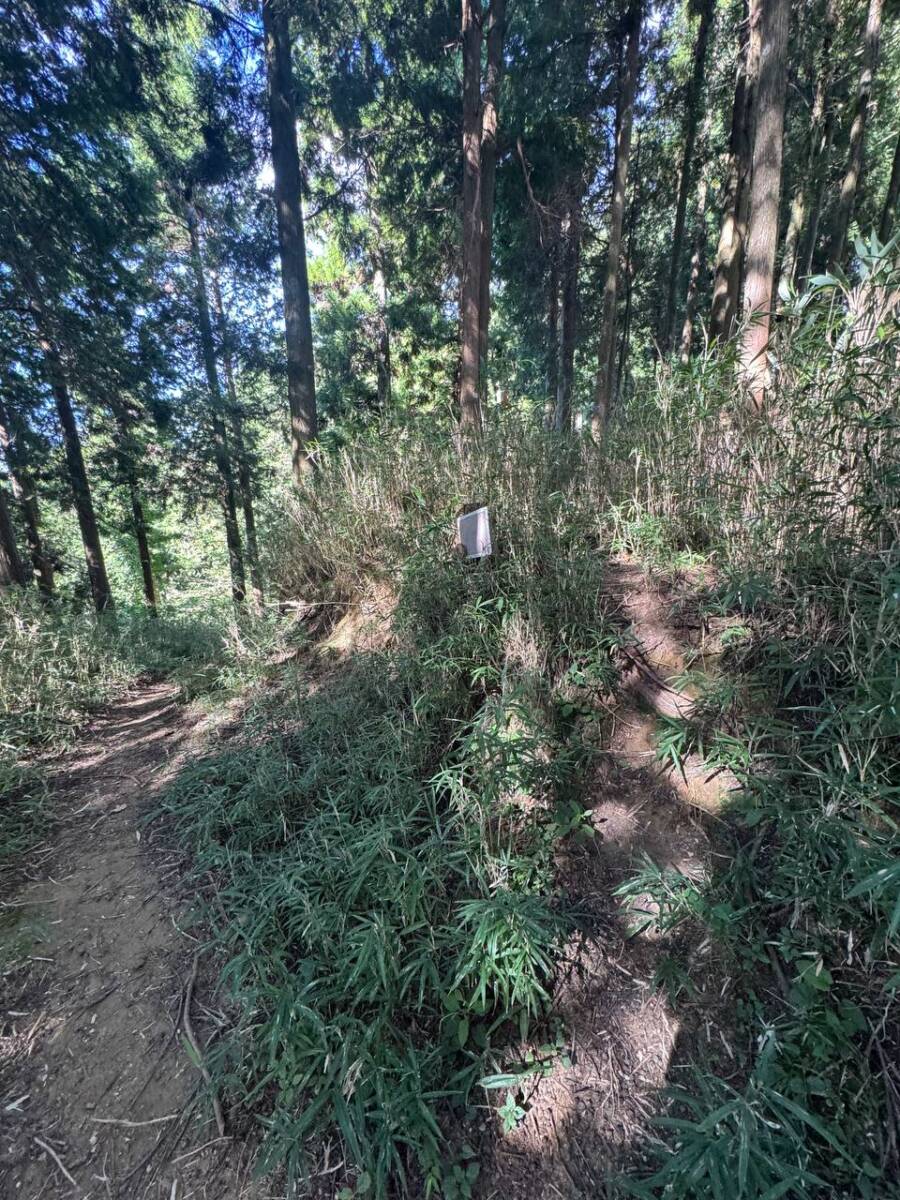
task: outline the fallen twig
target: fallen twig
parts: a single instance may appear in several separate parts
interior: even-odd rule
[[[879,1059],[885,1088],[887,1108],[891,1118],[887,1124],[887,1145],[884,1152],[884,1159],[885,1163],[889,1160],[896,1164],[898,1160],[898,1145],[897,1132],[900,1127],[900,1095],[894,1082],[889,1063],[885,1055],[880,1041],[873,1032],[872,1040]]]
[[[135,1128],[168,1122],[177,1119],[178,1113],[140,1121],[134,1121],[122,1118],[107,1118],[91,1117],[88,1119],[95,1123],[120,1126],[131,1128]]]
[[[220,1103],[201,1049],[193,1030],[190,1017],[190,1007],[192,995],[199,968],[199,954],[195,954],[193,959],[192,970],[186,986],[184,1004],[182,1012],[182,1024],[187,1038],[196,1056],[197,1065],[210,1090],[213,1110],[217,1128],[221,1137],[226,1137],[225,1121]]]
[[[90,1010],[98,1005],[110,995],[114,992],[118,990],[118,984],[114,984],[102,990],[84,1003],[70,1012],[66,1013],[63,1006],[51,1015],[59,1015],[65,1012],[66,1020],[70,1020]]]
[[[195,1156],[211,1146],[217,1145],[224,1140],[228,1142],[228,1138],[217,1137],[206,1142],[200,1146],[194,1148],[180,1156],[171,1160],[170,1166],[173,1166]]]
[[[622,655],[632,666],[638,675],[634,683],[634,690],[661,715],[684,719],[690,719],[697,701],[671,685],[650,666],[640,648],[622,647]]]
[[[77,1189],[81,1191],[80,1186],[66,1168],[56,1152],[46,1143],[41,1139],[35,1136],[33,1139],[38,1146],[48,1154],[68,1181]]]

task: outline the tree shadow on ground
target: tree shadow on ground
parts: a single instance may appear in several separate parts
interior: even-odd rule
[[[567,1065],[557,1064],[549,1075],[527,1082],[519,1097],[527,1114],[513,1131],[504,1133],[496,1113],[487,1114],[481,1195],[521,1200],[553,1195],[571,1200],[617,1195],[616,1174],[646,1166],[652,1118],[662,1109],[664,1090],[682,1080],[693,1063],[728,1078],[738,1071],[729,1026],[729,981],[723,965],[700,926],[666,935],[652,922],[657,910],[647,896],[616,897],[615,889],[649,858],[658,868],[674,870],[700,883],[710,870],[710,859],[716,854],[712,819],[688,806],[650,769],[607,762],[588,786],[596,838],[587,844],[570,841],[559,856],[558,883],[580,916],[581,929],[568,948],[567,961],[555,989],[552,1016],[563,1024]]]

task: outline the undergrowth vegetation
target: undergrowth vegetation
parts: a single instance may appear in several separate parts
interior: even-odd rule
[[[0,1188],[7,1197],[210,1197],[357,1200],[900,1200],[900,0],[381,0],[0,0]],[[493,550],[474,562],[454,543],[455,521],[487,506]]]
[[[238,623],[229,612],[150,618],[144,610],[123,610],[114,618],[97,619],[92,613],[61,603],[44,604],[32,597],[3,595],[0,604],[0,859],[18,859],[41,831],[46,787],[46,759],[72,746],[88,715],[143,678],[168,678],[177,685],[183,699],[249,682],[262,673],[267,653],[282,644],[288,633],[271,619],[247,618]]]
[[[288,675],[283,690],[258,697],[241,734],[183,773],[164,808],[219,893],[209,912],[240,1016],[215,1053],[222,1083],[267,1125],[263,1167],[283,1160],[296,1180],[315,1135],[339,1134],[360,1190],[455,1194],[471,1189],[477,1169],[457,1140],[487,1072],[498,1069],[546,1006],[569,913],[555,889],[553,845],[583,819],[583,782],[598,701],[615,690],[616,627],[604,616],[603,566],[610,549],[626,549],[663,574],[708,562],[716,579],[699,595],[703,613],[731,619],[721,674],[707,685],[690,721],[666,723],[659,746],[675,765],[692,748],[736,773],[743,787],[718,826],[719,868],[699,882],[646,863],[632,886],[656,900],[665,929],[704,921],[730,966],[739,1057],[735,1081],[703,1075],[669,1096],[650,1170],[620,1180],[621,1190],[647,1197],[887,1196],[896,1171],[900,878],[896,867],[900,674],[897,417],[891,380],[897,353],[896,322],[885,307],[886,267],[875,258],[857,290],[827,279],[786,312],[771,408],[764,418],[740,406],[728,355],[711,355],[630,398],[601,457],[594,448],[505,423],[490,430],[467,476],[452,449],[409,426],[329,457],[282,530],[280,589],[332,623],[370,598],[376,626],[390,597],[390,625],[342,663]],[[496,538],[493,558],[472,564],[454,557],[448,532],[463,501],[489,504]]]
[[[595,537],[593,486],[581,450],[521,429],[488,440],[478,477],[461,480],[452,446],[399,441],[337,456],[302,500],[285,534],[283,589],[327,605],[368,594],[374,579],[394,597],[390,636],[341,665],[290,678],[280,693],[259,697],[240,734],[185,771],[166,798],[164,810],[195,851],[198,872],[214,874],[218,896],[209,913],[241,1016],[216,1053],[222,1080],[268,1127],[262,1167],[284,1160],[292,1182],[302,1173],[311,1135],[339,1132],[358,1180],[382,1196],[393,1184],[423,1195],[470,1187],[477,1170],[444,1142],[450,1109],[463,1121],[476,1084],[545,1010],[556,958],[571,915],[554,889],[553,847],[579,820],[579,774],[589,753],[574,711],[614,687],[616,634],[603,618],[604,550]],[[466,495],[490,504],[496,531],[494,557],[480,562],[463,562],[451,546],[452,519]]]
[[[677,1097],[657,1172],[632,1189],[646,1197],[888,1196],[897,1183],[900,880],[897,819],[900,794],[900,417],[896,404],[897,323],[890,304],[897,277],[886,258],[864,256],[863,282],[854,289],[828,278],[792,305],[778,363],[779,383],[765,421],[730,407],[720,361],[711,360],[663,383],[653,417],[639,402],[620,432],[632,441],[633,492],[620,509],[620,529],[660,567],[673,567],[686,550],[701,551],[718,563],[717,583],[700,598],[707,616],[731,616],[743,631],[725,650],[725,677],[711,684],[690,721],[670,722],[661,743],[674,759],[698,747],[736,772],[742,784],[723,829],[723,866],[705,885],[646,870],[635,884],[659,902],[668,929],[700,918],[731,955],[748,1083],[739,1093],[708,1079]]]
[[[743,407],[727,351],[715,351],[627,396],[603,448],[508,418],[493,425],[465,463],[442,432],[408,419],[325,456],[286,514],[268,555],[278,595],[321,644],[294,653],[303,637],[294,616],[253,621],[93,620],[20,607],[5,609],[0,652],[0,787],[18,800],[3,809],[5,852],[21,853],[42,798],[29,755],[70,738],[85,713],[141,673],[168,674],[189,694],[230,684],[279,681],[250,691],[243,720],[182,769],[157,812],[192,852],[201,906],[232,1002],[230,1025],[207,1051],[218,1088],[266,1129],[259,1169],[282,1164],[293,1187],[329,1139],[339,1139],[354,1194],[466,1197],[478,1186],[468,1123],[548,1012],[563,944],[578,916],[557,883],[555,853],[562,837],[587,830],[585,783],[616,680],[620,629],[603,584],[608,555],[625,550],[664,577],[705,566],[692,598],[704,619],[727,624],[718,673],[697,676],[703,690],[690,718],[661,724],[658,750],[676,769],[690,751],[734,773],[742,785],[716,824],[715,870],[691,879],[646,860],[620,891],[652,898],[660,931],[703,924],[728,967],[736,1064],[727,1082],[697,1069],[660,1102],[664,1112],[637,1169],[609,1187],[647,1198],[762,1200],[893,1195],[900,1134],[900,878],[897,815],[900,792],[900,457],[898,453],[896,279],[882,257],[866,256],[860,285],[829,278],[785,306],[768,412]],[[462,560],[452,543],[453,518],[467,505],[489,505],[495,553],[479,563]],[[689,960],[656,972],[676,1011],[698,965]],[[499,1115],[509,1128],[523,1115],[511,1093]]]

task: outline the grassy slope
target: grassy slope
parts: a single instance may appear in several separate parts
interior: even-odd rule
[[[890,1196],[900,1184],[898,1105],[900,874],[897,869],[900,709],[900,487],[896,360],[899,327],[882,303],[893,270],[886,259],[865,262],[863,284],[851,291],[829,283],[807,295],[781,330],[778,386],[765,422],[734,405],[728,365],[709,360],[661,381],[652,395],[634,397],[614,457],[635,467],[632,481],[622,473],[616,510],[617,535],[658,567],[702,556],[716,564],[719,583],[699,599],[707,615],[732,618],[737,636],[726,659],[730,672],[705,697],[693,721],[672,724],[665,741],[671,755],[698,745],[739,771],[746,788],[727,817],[728,854],[718,875],[699,891],[683,884],[658,889],[673,926],[701,914],[731,959],[736,973],[747,1085],[737,1092],[708,1077],[675,1110],[677,1120],[659,1146],[660,1170],[636,1189],[645,1196]]]
[[[323,678],[307,696],[300,680],[256,706],[242,740],[189,771],[166,803],[204,868],[228,872],[220,893],[229,921],[217,932],[243,1015],[220,1068],[270,1129],[265,1162],[286,1158],[297,1173],[310,1133],[338,1130],[364,1185],[469,1189],[469,1162],[441,1140],[448,1110],[471,1101],[477,1078],[513,1056],[516,1037],[543,1005],[566,914],[553,894],[552,845],[579,821],[579,776],[594,704],[614,686],[614,630],[604,621],[603,567],[607,548],[624,544],[658,567],[706,558],[720,561],[719,584],[700,599],[709,613],[731,615],[745,632],[729,658],[733,682],[705,696],[696,721],[668,730],[667,754],[700,743],[744,773],[747,787],[723,826],[729,866],[703,886],[664,878],[658,898],[672,929],[682,920],[705,920],[738,979],[743,1088],[705,1077],[672,1101],[673,1139],[657,1142],[660,1169],[617,1185],[644,1195],[725,1196],[736,1171],[741,1195],[883,1195],[891,1166],[887,1096],[875,1079],[880,1056],[893,1054],[896,763],[889,751],[896,675],[896,563],[885,533],[885,507],[861,506],[853,543],[836,535],[819,453],[797,435],[785,452],[785,428],[744,427],[744,461],[714,443],[736,435],[712,409],[702,430],[678,413],[667,431],[651,425],[640,484],[628,498],[595,452],[512,426],[493,431],[476,477],[460,484],[453,450],[427,439],[361,448],[330,463],[285,532],[283,588],[291,594],[339,605],[365,594],[373,579],[396,597],[395,643],[355,655],[345,672]],[[454,559],[447,530],[464,495],[490,503],[498,539],[494,559],[477,567]],[[681,473],[654,474],[653,448],[702,435],[712,442],[704,478],[681,446]],[[782,503],[785,477],[824,500],[801,519]],[[831,414],[833,445],[859,434],[860,413],[838,405]],[[884,485],[881,442],[854,483],[862,497]],[[755,457],[767,463],[755,495],[738,481]],[[697,382],[682,376],[680,401],[691,404]],[[801,408],[789,414],[798,430],[811,415]]]
[[[310,1135],[339,1129],[357,1178],[380,1194],[404,1179],[411,1189],[469,1190],[477,1167],[445,1146],[441,1126],[450,1108],[463,1109],[475,1084],[544,1011],[555,961],[570,917],[554,893],[552,854],[557,839],[578,822],[577,777],[587,751],[574,711],[614,685],[613,634],[602,616],[603,551],[587,543],[593,518],[590,476],[581,451],[520,429],[511,442],[493,441],[479,478],[460,486],[453,450],[424,443],[349,456],[327,467],[298,512],[283,555],[298,593],[332,605],[363,593],[375,568],[379,587],[394,594],[393,637],[387,647],[358,652],[341,670],[322,673],[310,688],[302,673],[254,706],[241,735],[183,773],[164,806],[197,857],[198,870],[215,872],[226,922],[218,922],[217,938],[228,960],[223,974],[241,1006],[236,1029],[221,1051],[220,1070],[269,1128],[262,1162],[285,1161],[290,1177],[300,1174]],[[496,554],[485,563],[465,563],[454,552],[449,532],[464,487],[490,504],[497,525]]]

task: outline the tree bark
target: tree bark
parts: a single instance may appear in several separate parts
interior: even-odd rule
[[[372,269],[372,284],[377,307],[376,320],[376,392],[378,409],[383,413],[391,405],[392,395],[391,335],[390,329],[388,275],[384,251],[384,238],[379,211],[374,199],[376,192],[378,176],[375,165],[370,156],[364,154],[363,163],[365,177],[370,227],[368,242],[368,251]]]
[[[147,534],[147,525],[143,505],[138,487],[134,480],[130,480],[129,489],[134,531],[137,544],[142,576],[142,581],[145,601],[149,615],[155,618],[158,614],[157,598],[151,556]]]
[[[616,373],[616,388],[617,400],[622,397],[630,352],[633,305],[634,281],[636,276],[635,261],[635,246],[637,221],[641,206],[641,135],[639,129],[635,141],[634,168],[634,182],[629,207],[623,269],[624,287],[624,307]]]
[[[243,421],[236,386],[229,340],[227,316],[225,310],[218,276],[215,270],[212,274],[213,295],[223,364],[229,400],[229,411],[234,439],[239,491],[244,521],[246,556],[250,575],[253,605],[256,611],[261,611],[264,601],[264,593],[253,502],[253,493],[250,463],[243,432]]]
[[[758,410],[763,408],[768,380],[767,357],[773,296],[783,155],[784,116],[787,78],[786,62],[791,0],[766,0],[761,27],[761,51],[753,151],[744,307],[747,320],[741,343],[742,370],[751,405]]]
[[[723,196],[723,219],[717,250],[709,335],[722,343],[732,336],[737,316],[741,289],[751,163],[753,110],[758,60],[758,32],[762,0],[751,0],[747,19],[740,27],[739,61],[732,114],[727,172]]]
[[[826,109],[822,136],[813,179],[809,221],[804,241],[804,249],[797,273],[802,278],[808,278],[812,273],[819,237],[819,227],[824,206],[827,181],[827,169],[834,135],[835,117],[835,107],[833,103],[828,103]]]
[[[898,137],[893,158],[892,169],[879,227],[879,239],[883,244],[889,240],[900,193],[900,133]]]
[[[68,474],[82,540],[94,606],[98,613],[111,612],[114,606],[106,569],[89,483],[84,462],[80,439],[61,360],[55,346],[42,336],[41,347],[63,436]]]
[[[53,571],[51,562],[45,553],[40,532],[39,512],[35,486],[28,466],[27,455],[21,436],[1,398],[0,400],[0,442],[7,464],[13,496],[22,514],[25,535],[34,574],[41,595],[48,600],[53,594]]]
[[[561,318],[559,324],[558,374],[554,426],[557,432],[568,431],[571,427],[574,374],[574,357],[578,319],[578,280],[581,239],[581,189],[578,183],[572,182],[569,187],[562,243]]]
[[[82,540],[93,602],[97,613],[113,612],[114,604],[107,574],[91,492],[83,457],[80,438],[71,402],[67,378],[59,351],[54,341],[38,278],[29,266],[18,263],[17,268],[29,300],[30,312],[36,328],[38,340],[62,432],[68,476]]]
[[[686,98],[683,137],[684,141],[675,214],[662,347],[663,353],[667,353],[671,347],[675,326],[678,287],[682,261],[688,198],[691,190],[701,93],[705,74],[705,66],[710,32],[715,10],[715,0],[703,0],[700,11],[697,38],[694,49],[692,73]]]
[[[5,488],[0,484],[0,590],[14,586],[24,587],[26,583],[26,576],[16,543],[15,533],[7,504]]]
[[[314,465],[308,444],[316,438],[318,430],[310,301],[303,215],[300,166],[297,139],[287,0],[262,0],[275,199],[283,290],[293,474],[297,486]]]
[[[460,424],[464,435],[478,434],[482,426],[480,394],[480,319],[482,236],[481,159],[481,132],[482,118],[480,88],[481,76],[482,14],[481,0],[462,0],[463,122],[462,255],[460,289],[460,349],[459,394]]]
[[[489,12],[489,22],[487,36],[487,58],[482,113],[481,146],[481,257],[479,273],[479,340],[480,386],[484,387],[486,379],[490,314],[490,296],[493,218],[495,193],[499,99],[502,74],[506,11],[506,0],[492,0]]]
[[[219,380],[196,211],[188,202],[185,206],[185,215],[190,238],[191,262],[194,277],[201,350],[210,398],[210,415],[213,437],[213,451],[220,482],[220,497],[223,513],[229,561],[233,599],[236,605],[243,605],[246,594],[246,581],[241,543],[236,516],[235,489],[224,417],[224,407]]]
[[[685,313],[680,337],[679,356],[682,365],[687,365],[691,359],[696,304],[700,281],[704,266],[706,239],[706,224],[705,220],[708,186],[705,176],[700,179],[698,189],[694,239],[685,304]]]
[[[829,253],[829,269],[840,267],[843,260],[849,227],[853,212],[855,198],[862,173],[865,131],[878,59],[882,20],[883,0],[870,0],[867,17],[863,45],[863,56],[853,123],[851,127],[847,168],[841,185],[834,228]]]
[[[388,317],[388,292],[384,267],[380,253],[376,253],[373,277],[373,285],[377,306],[376,371],[377,402],[380,411],[385,411],[390,407],[392,392],[392,382],[390,340],[390,329]]]
[[[547,353],[546,357],[547,403],[545,414],[547,428],[552,428],[554,424],[558,390],[559,368],[560,271],[559,267],[560,249],[559,240],[554,233],[554,241],[549,252],[549,265],[547,289]]]
[[[154,618],[158,616],[157,597],[151,555],[147,533],[147,525],[135,461],[136,453],[132,435],[132,419],[122,404],[114,400],[109,403],[118,429],[117,455],[119,459],[121,475],[127,488],[132,515],[132,528],[137,545],[145,602],[149,615]]]
[[[826,0],[823,37],[816,78],[810,126],[809,143],[805,168],[801,170],[800,178],[793,197],[782,257],[780,281],[787,286],[796,278],[803,230],[807,212],[810,189],[816,186],[820,159],[827,150],[825,139],[826,114],[829,108],[829,94],[831,78],[831,47],[836,21],[836,0]]]
[[[619,273],[634,103],[637,84],[642,16],[642,4],[639,0],[631,6],[628,16],[628,40],[617,105],[617,130],[606,276],[603,298],[597,372],[591,425],[594,436],[601,439],[606,426],[615,390],[615,340]]]

